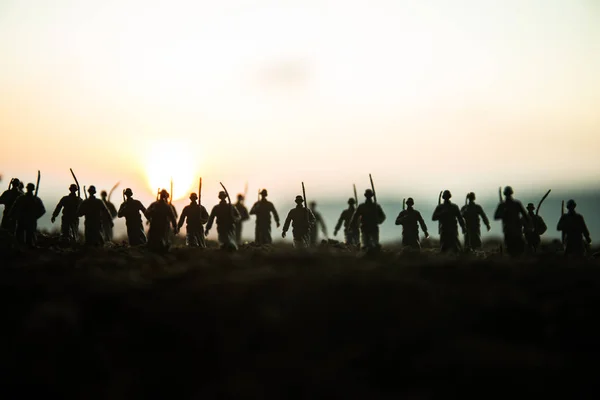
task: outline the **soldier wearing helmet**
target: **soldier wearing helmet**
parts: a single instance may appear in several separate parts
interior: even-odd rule
[[[429,236],[427,227],[419,211],[414,209],[414,199],[409,197],[406,201],[407,209],[401,211],[395,221],[395,225],[402,225],[402,246],[415,250],[420,250],[419,228],[419,224],[426,238],[430,237]]]
[[[188,247],[197,247],[206,248],[203,225],[207,223],[209,216],[207,211],[204,206],[197,203],[198,197],[196,193],[191,193],[190,198],[191,203],[184,208],[180,217],[178,225],[179,231],[187,220],[186,229],[186,243]]]
[[[503,225],[504,239],[505,246],[508,254],[513,257],[519,256],[523,254],[525,250],[525,244],[522,228],[524,224],[529,226],[531,222],[528,214],[521,202],[513,198],[514,193],[512,187],[508,186],[504,190],[505,201],[500,203],[497,208],[494,215],[494,220],[502,220]]]
[[[95,197],[96,189],[93,185],[88,188],[89,197],[81,202],[77,213],[79,217],[85,217],[84,224],[84,230],[85,244],[91,246],[103,246],[106,240],[104,236],[104,231],[103,224],[112,224],[112,219],[109,211],[102,200]]]
[[[327,233],[327,229],[323,218],[321,214],[315,210],[317,204],[314,200],[309,203],[309,208],[313,214],[315,218],[315,222],[314,226],[310,229],[310,246],[316,246],[318,241],[318,231],[320,227],[323,234],[326,239],[328,235]]]
[[[547,229],[547,226],[541,216],[535,214],[535,207],[533,203],[528,203],[526,208],[528,212],[529,220],[529,224],[527,224],[527,221],[523,221],[522,225],[523,227],[525,240],[528,248],[531,253],[535,253],[541,242],[541,235],[545,233]]]
[[[175,235],[178,231],[176,216],[173,207],[168,203],[169,193],[164,189],[159,192],[159,199],[151,204],[146,211],[146,217],[150,222],[150,226],[148,232],[148,247],[153,251],[160,252],[164,252],[169,250],[171,243],[171,226]]]
[[[77,195],[78,187],[74,184],[69,185],[69,195],[63,196],[57,205],[51,217],[51,222],[54,223],[62,209],[61,228],[61,232],[60,237],[61,241],[72,244],[77,242],[79,237],[79,221],[78,210],[83,200]]]
[[[369,251],[378,251],[381,247],[379,241],[379,225],[384,222],[386,217],[380,205],[373,201],[374,194],[371,189],[367,189],[364,194],[366,201],[358,206],[350,222],[350,225],[358,224],[361,232],[362,246],[363,249]]]
[[[488,232],[491,229],[489,219],[481,206],[475,203],[476,198],[475,193],[471,192],[467,195],[468,204],[462,207],[461,214],[465,221],[466,230],[465,237],[465,248],[468,250],[474,250],[482,248],[481,231],[481,220],[483,220]]]
[[[26,187],[26,193],[16,199],[10,211],[10,215],[16,222],[16,238],[19,243],[32,247],[35,246],[36,240],[37,220],[45,214],[45,208],[40,198],[34,194],[35,186],[33,183],[28,183]]]
[[[249,213],[251,215],[256,215],[255,242],[260,245],[272,243],[271,230],[271,213],[272,213],[278,229],[280,226],[280,221],[279,216],[273,204],[266,199],[268,193],[266,189],[263,189],[260,193],[261,199],[253,205]]]
[[[577,205],[575,201],[571,199],[567,202],[566,206],[568,211],[566,214],[562,215],[556,228],[563,233],[565,241],[565,250],[564,254],[568,256],[581,257],[585,255],[587,246],[591,243],[590,233],[587,227],[583,216],[575,211]]]
[[[235,205],[234,205],[238,212],[240,216],[240,220],[236,224],[236,241],[239,247],[242,243],[242,223],[250,219],[249,213],[247,208],[245,207],[244,202],[245,199],[243,194],[237,194],[237,201]]]
[[[282,237],[285,238],[291,223],[292,224],[292,228],[294,247],[299,248],[306,248],[310,246],[310,233],[314,228],[316,218],[310,209],[303,206],[303,196],[297,195],[295,199],[296,207],[290,210],[286,218],[282,231]]]
[[[356,210],[356,202],[354,198],[349,198],[347,204],[348,202],[348,208],[343,211],[342,212],[338,220],[334,230],[334,237],[338,232],[343,224],[345,239],[345,244],[352,246],[360,246],[359,230],[358,225],[358,220],[356,220],[354,225],[349,225]]]
[[[240,219],[240,215],[235,207],[227,202],[227,193],[221,190],[218,195],[220,202],[214,206],[210,214],[206,228],[205,234],[208,236],[210,230],[216,218],[218,239],[221,244],[221,249],[232,251],[238,248],[235,232],[235,225]]]
[[[123,192],[124,200],[119,209],[117,214],[118,218],[125,218],[126,225],[129,245],[132,246],[136,246],[146,244],[147,240],[144,230],[141,215],[145,215],[146,211],[147,211],[145,207],[140,201],[133,198],[133,193],[130,188],[126,188]]]
[[[10,183],[9,189],[3,192],[0,196],[0,204],[4,205],[3,217],[0,226],[1,228],[6,230],[13,234],[15,233],[16,227],[16,220],[15,220],[9,216],[11,209],[17,198],[24,194],[21,188],[22,184],[18,178],[13,178]]]
[[[107,192],[104,189],[101,193],[101,199],[109,212],[110,221],[108,220],[103,222],[104,236],[106,241],[109,242],[113,240],[113,228],[114,224],[113,220],[117,217],[118,213],[114,205],[107,196],[108,196]]]
[[[466,231],[465,223],[458,206],[450,201],[452,196],[450,190],[445,190],[442,195],[443,203],[438,205],[434,211],[432,218],[433,221],[439,221],[440,227],[440,250],[443,252],[453,252],[458,253],[461,249],[461,244],[459,238],[458,226],[459,224],[464,235]]]

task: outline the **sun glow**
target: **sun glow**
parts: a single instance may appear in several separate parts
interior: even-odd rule
[[[196,175],[196,166],[197,162],[192,157],[190,152],[185,143],[174,140],[160,140],[152,143],[148,150],[145,170],[149,187],[155,194],[158,189],[163,189],[170,190],[171,178],[173,181],[173,200],[181,199],[189,194]]]

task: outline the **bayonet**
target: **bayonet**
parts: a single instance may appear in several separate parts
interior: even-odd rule
[[[198,205],[201,205],[201,201],[202,185],[202,177],[200,177],[199,180],[198,198]]]
[[[536,217],[539,213],[539,210],[544,200],[547,198],[551,191],[551,189],[546,192],[546,193],[542,198],[538,204],[536,211]]]
[[[377,200],[376,193],[373,181],[371,174],[369,174],[369,177],[371,186],[373,193],[374,204],[375,203],[377,203]]]
[[[353,187],[355,202],[358,207],[358,198],[357,193],[356,186],[357,185],[353,184]]]
[[[35,196],[36,197],[38,196],[40,180],[41,176],[40,172],[38,169],[37,176],[37,180],[36,184],[34,197]]]
[[[172,204],[173,196],[173,179],[171,176],[170,185],[170,195],[169,202],[170,206]]]
[[[402,209],[404,212],[406,205],[406,198],[403,198]]]
[[[115,189],[119,186],[120,182],[120,181],[116,183],[109,192],[108,197],[108,202],[110,202],[110,200],[111,196]]]

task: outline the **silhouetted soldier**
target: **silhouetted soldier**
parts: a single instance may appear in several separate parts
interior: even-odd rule
[[[458,252],[461,250],[461,246],[459,238],[458,226],[459,224],[464,235],[465,231],[465,223],[458,206],[450,201],[451,195],[450,190],[445,190],[442,195],[443,203],[438,205],[435,210],[432,217],[432,221],[439,221],[440,227],[440,248],[441,252]]]
[[[583,216],[575,211],[576,205],[575,201],[571,199],[566,204],[568,211],[567,213],[561,216],[557,226],[557,230],[562,231],[565,238],[565,255],[570,256],[581,257],[585,255],[586,251],[586,243],[588,246],[591,242],[590,235]]]
[[[483,220],[488,232],[491,229],[489,219],[481,206],[475,203],[476,198],[475,193],[471,192],[467,194],[468,204],[462,207],[461,212],[465,222],[466,227],[465,238],[465,248],[471,250],[480,249],[482,246],[481,231],[481,220]]]
[[[26,187],[27,191],[24,195],[17,197],[11,209],[10,214],[16,221],[16,238],[19,243],[34,247],[36,240],[37,220],[44,215],[46,211],[40,198],[34,195],[35,185],[32,183],[28,183]]]
[[[78,195],[78,186],[72,183],[69,187],[70,194],[61,198],[54,211],[51,218],[51,222],[54,223],[62,209],[61,228],[61,232],[60,236],[61,240],[70,243],[77,243],[79,236],[79,221],[78,210],[83,200]]]
[[[309,203],[309,207],[315,218],[315,222],[314,226],[310,229],[310,246],[316,246],[318,241],[318,231],[320,227],[324,236],[327,237],[327,229],[321,214],[315,210],[317,204],[314,200]]]
[[[101,198],[105,206],[109,213],[110,220],[103,222],[104,236],[106,241],[112,241],[113,237],[113,228],[114,224],[113,220],[117,217],[118,214],[115,206],[108,200],[107,196],[107,192],[103,190],[101,193]]]
[[[16,220],[10,217],[10,211],[13,205],[17,198],[23,195],[21,188],[21,182],[16,178],[11,181],[10,189],[3,192],[3,193],[0,197],[0,204],[4,205],[3,217],[0,226],[1,228],[6,230],[13,234],[15,233],[16,227]]]
[[[235,206],[240,216],[240,220],[236,224],[236,240],[238,245],[242,245],[242,223],[250,219],[249,213],[247,209],[244,204],[244,197],[242,194],[238,194],[237,198],[237,202]]]
[[[504,241],[508,255],[517,256],[522,255],[525,249],[525,244],[523,236],[523,225],[529,225],[530,221],[528,215],[521,202],[513,198],[513,190],[510,186],[506,186],[503,192],[505,196],[505,201],[499,204],[494,215],[494,220],[502,220],[504,236]]]
[[[362,248],[368,250],[376,250],[380,249],[379,238],[379,227],[378,225],[384,222],[386,217],[380,205],[374,202],[373,199],[374,194],[371,189],[367,189],[364,194],[366,201],[358,206],[350,222],[350,225],[358,224],[360,228],[362,240]]]
[[[167,251],[170,246],[170,225],[172,226],[174,233],[178,232],[176,217],[172,206],[168,203],[169,193],[163,189],[159,195],[159,199],[151,204],[146,211],[146,218],[150,221],[150,225],[148,233],[148,245],[149,249],[159,252]]]
[[[136,246],[145,244],[147,241],[142,222],[141,214],[145,214],[147,210],[140,201],[133,199],[133,191],[128,187],[123,193],[126,198],[119,208],[117,215],[120,218],[125,218],[128,238],[129,246]]]
[[[95,197],[96,189],[93,185],[88,188],[89,197],[81,202],[78,211],[77,215],[85,217],[84,228],[85,244],[91,246],[103,246],[105,242],[103,224],[107,223],[112,225],[112,219],[108,210],[102,200]]]
[[[414,200],[411,198],[407,198],[406,203],[407,209],[401,211],[396,219],[395,224],[403,226],[402,235],[402,245],[416,250],[420,250],[419,225],[423,231],[426,238],[430,237],[429,236],[427,227],[419,211],[418,211],[413,208],[414,204]]]
[[[315,216],[310,209],[303,207],[303,197],[299,195],[295,197],[296,207],[290,210],[286,218],[282,231],[282,237],[285,238],[291,223],[292,225],[292,230],[294,247],[299,248],[307,248],[310,243],[310,232],[314,227],[316,220]]]
[[[205,234],[208,235],[216,217],[218,239],[221,244],[221,248],[227,250],[237,250],[237,245],[235,227],[236,223],[240,220],[240,216],[236,208],[227,202],[227,195],[224,191],[220,191],[218,197],[220,200],[219,204],[215,205],[212,210],[207,224]]]
[[[351,221],[356,209],[355,204],[356,202],[354,198],[348,198],[348,208],[343,211],[340,216],[334,230],[334,237],[343,225],[345,237],[345,242],[347,245],[360,246],[358,220],[354,220],[354,225],[350,225]]]
[[[523,221],[522,224],[524,230],[524,234],[526,242],[530,251],[535,253],[541,242],[541,235],[545,233],[547,229],[547,226],[544,221],[542,217],[534,213],[535,207],[533,203],[529,203],[527,206],[529,221]]]
[[[260,192],[261,196],[261,200],[255,203],[251,209],[249,215],[256,215],[255,242],[260,245],[272,243],[271,230],[271,214],[272,212],[278,229],[280,225],[280,222],[278,214],[273,204],[266,199],[268,193],[266,189],[264,189]]]
[[[187,219],[186,230],[186,244],[190,247],[197,247],[206,248],[203,225],[207,223],[209,216],[207,211],[204,206],[197,204],[198,197],[196,193],[191,193],[190,198],[191,201],[189,205],[184,208],[180,217],[178,225],[180,231],[184,223]]]

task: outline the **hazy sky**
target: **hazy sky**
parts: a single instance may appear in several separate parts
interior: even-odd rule
[[[73,166],[83,183],[108,188],[119,179],[148,197],[173,174],[176,182],[176,196],[182,196],[202,174],[208,191],[216,191],[220,180],[237,193],[248,180],[253,194],[260,185],[286,196],[295,196],[303,179],[318,196],[327,196],[358,183],[360,192],[368,186],[368,172],[374,175],[381,196],[404,192],[436,194],[442,188],[495,196],[497,186],[511,184],[523,191],[540,185],[545,188],[596,182],[600,165],[600,5],[596,0],[385,0],[282,0],[174,1],[0,0],[0,124],[2,173],[33,182],[37,168],[43,171],[46,190],[63,193],[71,180],[68,169]]]

